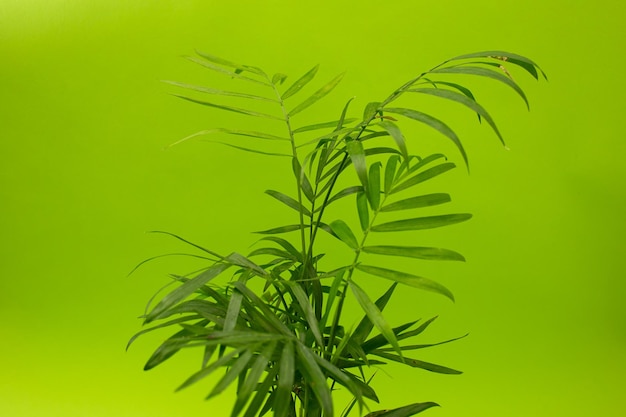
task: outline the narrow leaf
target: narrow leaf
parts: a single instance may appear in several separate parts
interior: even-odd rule
[[[372,412],[364,417],[409,417],[419,413],[433,407],[440,406],[433,402],[427,402],[425,403],[416,403],[402,407],[390,410],[384,410]]]
[[[385,179],[384,190],[385,194],[389,194],[395,181],[394,182],[396,172],[396,168],[399,161],[400,161],[400,157],[397,155],[391,155],[388,160],[385,170]],[[408,162],[408,159],[404,160]]]
[[[227,66],[234,68],[241,71],[247,71],[261,76],[265,76],[265,73],[259,68],[251,66],[234,63],[234,62],[208,54],[204,52],[196,50],[196,53],[203,58],[216,64]]]
[[[437,293],[445,296],[454,302],[454,296],[449,290],[442,285],[428,279],[407,273],[369,265],[359,264],[356,268],[369,274],[387,279],[420,289]]]
[[[451,201],[450,195],[445,193],[435,193],[431,194],[423,195],[402,200],[384,206],[379,210],[382,212],[386,212],[427,207],[447,203]]]
[[[455,214],[421,217],[408,219],[389,222],[374,226],[369,230],[376,232],[388,232],[403,231],[428,229],[446,226],[469,220],[473,216],[468,213],[458,213],[460,214]]]
[[[366,246],[362,248],[362,251],[366,253],[392,256],[396,256],[428,260],[442,260],[465,261],[465,258],[459,253],[451,250],[431,247],[405,246],[384,246]]]
[[[293,343],[289,342],[286,342],[280,356],[279,368],[278,383],[274,405],[274,417],[286,417],[287,415],[289,405],[292,401],[291,394],[293,388],[295,372],[295,361]]]
[[[322,408],[323,414],[328,417],[333,417],[333,403],[330,390],[326,382],[326,377],[317,364],[315,358],[317,355],[312,352],[305,346],[301,343],[296,343],[298,355],[300,359],[298,368],[304,375],[308,382],[308,386],[312,389],[315,396]]]
[[[221,128],[217,128],[215,129],[205,130],[197,132],[184,138],[177,141],[168,146],[168,148],[174,146],[191,139],[196,137],[222,133],[241,136],[252,137],[270,140],[285,141],[289,141],[289,139],[261,132],[237,130]]]
[[[238,354],[247,347],[241,347],[231,351],[220,358],[207,367],[206,367],[195,373],[190,377],[181,385],[175,391],[179,391],[185,388],[206,377],[212,373],[220,367],[227,366],[230,361]]]
[[[266,369],[276,347],[276,343],[268,343],[264,348],[257,356],[251,367],[249,372],[237,395],[237,399],[231,417],[236,417],[241,411],[243,407],[257,387],[259,380]]]
[[[242,354],[235,361],[227,372],[220,380],[206,398],[209,399],[219,394],[225,390],[243,371],[247,366],[251,359],[253,354],[252,350],[249,346],[248,349]]]
[[[416,110],[403,108],[387,108],[386,111],[391,113],[400,114],[404,116],[423,123],[435,129],[448,138],[456,145],[464,159],[466,166],[469,167],[468,158],[460,140],[454,131],[442,121],[434,117]]]
[[[357,193],[363,192],[363,190],[364,190],[362,186],[352,186],[344,189],[340,191],[334,195],[327,201],[327,205],[328,205],[344,197]],[[321,207],[317,209],[321,209]]]
[[[354,234],[349,227],[344,221],[340,220],[336,220],[331,222],[329,226],[337,237],[343,242],[347,244],[351,248],[356,250],[358,247],[358,243],[356,238]]]
[[[520,66],[529,72],[534,78],[538,78],[535,71],[530,70],[531,67],[539,69],[547,81],[547,77],[543,70],[534,62],[528,58],[520,55],[503,51],[499,51],[486,51],[462,55],[449,60],[457,60],[480,57],[490,58],[494,58],[513,63]],[[506,59],[502,58],[506,57]]]
[[[357,327],[352,336],[352,339],[360,346],[367,337],[368,337],[372,330],[374,325],[367,315],[359,322]],[[382,312],[385,308],[395,290],[397,283],[394,282],[386,292],[380,297],[376,300],[375,304],[378,309]]]
[[[305,207],[293,198],[286,195],[280,192],[273,190],[266,190],[265,193],[273,197],[284,204],[293,209],[297,211],[302,213],[306,216],[311,216],[311,212]]]
[[[281,246],[294,257],[299,261],[302,262],[302,255],[291,243],[284,239],[278,237],[274,237],[270,236],[271,237],[266,237],[259,239],[261,240],[265,240],[272,241],[280,245]]]
[[[251,110],[235,107],[217,104],[201,100],[194,99],[189,97],[173,94],[173,96],[198,104],[219,109],[221,110],[258,117],[276,120],[282,120],[282,118],[271,115],[265,113],[257,112]]]
[[[272,80],[272,84],[277,85],[282,85],[287,78],[288,76],[284,74],[280,73],[277,73],[273,75]]]
[[[291,117],[305,109],[313,104],[325,96],[329,93],[338,85],[342,78],[343,78],[344,74],[340,74],[324,86],[317,91],[311,96],[298,105],[289,112],[289,116]]]
[[[162,82],[179,87],[202,93],[216,95],[237,97],[244,98],[261,101],[277,103],[276,100],[260,96],[230,91],[226,91],[195,85],[189,84],[166,80],[163,80]]]
[[[405,139],[401,131],[398,126],[394,123],[387,120],[383,120],[378,124],[385,129],[394,140],[398,146],[405,160],[408,160],[408,152]]]
[[[296,225],[291,225],[278,227],[262,231],[255,232],[253,233],[262,234],[277,234],[289,232],[297,230],[300,230],[302,226],[298,224],[294,224]],[[307,227],[306,225],[303,227]]]
[[[293,130],[293,133],[296,134],[308,131],[319,130],[321,129],[334,128],[340,123],[340,119],[335,121],[333,121],[308,125]],[[358,120],[354,118],[350,118],[344,120],[342,124],[348,124]]]
[[[314,78],[319,68],[319,65],[316,65],[310,70],[300,78],[293,83],[282,95],[282,99],[284,100],[290,97],[295,94],[299,91]]]
[[[381,313],[380,309],[373,303],[363,289],[358,286],[354,281],[349,281],[349,284],[352,291],[360,306],[373,324],[385,337],[394,348],[399,355],[402,356],[401,350],[393,330]]]
[[[365,152],[363,146],[361,142],[357,140],[351,140],[347,142],[346,146],[349,155],[358,177],[366,193],[368,192],[368,185],[367,168],[365,156]]]
[[[372,164],[369,169],[367,193],[368,200],[373,211],[377,211],[379,207],[380,203],[380,171],[382,164],[379,162],[375,162],[377,163]]]
[[[289,287],[290,291],[293,295],[309,326],[309,328],[313,334],[317,343],[320,348],[324,346],[320,330],[320,326],[312,307],[308,297],[302,288],[298,283],[290,281],[285,281],[285,285]]]
[[[367,198],[364,192],[361,192],[357,194],[356,202],[358,215],[362,231],[366,231],[369,227],[369,214]]]
[[[461,371],[456,370],[443,366],[410,358],[403,357],[397,356],[397,355],[379,350],[373,350],[371,354],[391,360],[397,362],[404,363],[412,367],[419,368],[433,372],[437,373],[446,374],[462,374]]]

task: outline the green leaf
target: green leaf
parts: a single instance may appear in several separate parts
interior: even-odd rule
[[[370,166],[369,171],[368,182],[368,186],[366,190],[367,194],[372,210],[377,211],[379,207],[380,203],[380,170],[382,165],[379,161]]]
[[[266,240],[274,242],[281,246],[295,258],[300,262],[302,262],[302,255],[291,243],[284,239],[277,237],[268,236],[270,237],[264,237],[259,240]]]
[[[356,268],[366,273],[387,279],[420,289],[437,293],[445,296],[454,302],[454,296],[449,290],[442,285],[428,279],[407,273],[369,265],[359,264]]]
[[[319,68],[319,64],[315,66],[300,78],[293,83],[282,95],[282,99],[284,100],[290,97],[295,94],[299,91],[314,78]]]
[[[317,355],[310,351],[311,350],[301,343],[296,343],[297,352],[300,359],[298,369],[304,374],[309,386],[313,391],[313,393],[321,406],[323,411],[323,415],[329,417],[333,417],[333,403],[330,390],[326,382],[326,377],[322,372],[316,362]]]
[[[251,350],[249,346],[247,350],[237,358],[227,372],[220,380],[206,398],[209,399],[219,394],[225,390],[245,369],[252,358],[253,354],[252,348]]]
[[[450,195],[445,193],[434,193],[432,194],[422,195],[402,200],[384,206],[379,210],[382,212],[386,212],[419,208],[427,207],[446,203],[451,201]]]
[[[440,342],[428,344],[410,345],[403,346],[401,347],[403,351],[423,349],[435,346],[437,346],[459,340],[468,336],[470,334],[465,334],[465,335]],[[379,350],[383,351],[391,351],[391,349],[387,348],[384,348]]]
[[[367,168],[365,156],[365,152],[363,146],[361,142],[357,140],[349,140],[346,145],[347,150],[358,177],[366,193],[368,192],[368,185]]]
[[[195,85],[172,81],[166,80],[162,80],[162,82],[179,87],[198,92],[207,94],[236,97],[268,102],[277,103],[279,102],[276,100],[260,96],[230,91],[226,91]]]
[[[223,145],[240,150],[253,153],[269,156],[291,157],[291,155],[287,154],[277,153],[271,152],[267,152],[254,149],[240,146],[227,143],[218,141],[211,141],[209,142],[216,143]]]
[[[374,325],[367,315],[362,318],[352,336],[352,339],[358,344],[356,345],[361,345],[366,338],[368,337],[372,330]],[[397,286],[395,281],[384,294],[376,300],[375,304],[378,309],[382,312],[384,310]]]
[[[452,73],[473,75],[482,76],[494,79],[505,84],[514,90],[524,101],[529,109],[529,103],[525,94],[521,88],[512,80],[499,72],[485,68],[473,66],[457,66],[455,67],[441,68],[431,71],[435,73]]]
[[[250,369],[250,371],[237,394],[237,399],[230,417],[235,417],[239,415],[243,407],[257,387],[259,380],[266,369],[276,347],[276,343],[268,343],[264,348],[257,356]]]
[[[288,407],[292,400],[291,393],[293,388],[295,371],[295,362],[293,343],[289,342],[286,342],[280,356],[279,367],[278,383],[275,400],[274,401],[274,417],[287,417]]]
[[[271,390],[271,388],[274,384],[274,380],[277,374],[277,369],[278,368],[274,367],[269,369],[268,373],[263,382],[263,383],[258,386],[256,393],[249,406],[244,414],[244,417],[257,417],[259,410],[263,404],[264,399]]]
[[[333,121],[308,125],[296,129],[291,132],[295,134],[299,133],[316,130],[331,128],[335,128],[342,120]],[[358,120],[354,118],[344,119],[343,123],[348,124]]]
[[[403,108],[387,108],[386,111],[392,113],[399,114],[412,119],[423,123],[435,129],[448,138],[456,145],[464,159],[466,166],[469,166],[468,158],[460,140],[454,131],[442,121],[434,117],[416,110]]]
[[[324,86],[317,91],[311,96],[298,105],[289,112],[289,116],[291,117],[305,109],[313,104],[325,96],[329,93],[338,85],[342,78],[343,78],[344,74],[340,74]]]
[[[417,159],[418,159],[418,163],[417,163],[408,169],[407,174],[407,175],[414,172],[435,161],[439,159],[443,159],[447,160],[446,156],[442,154],[432,154],[424,158],[413,157]],[[400,172],[402,172],[402,169],[400,169]]]
[[[385,170],[385,179],[384,190],[385,194],[389,194],[395,181],[394,182],[396,172],[396,168],[399,161],[400,161],[400,157],[397,155],[391,155],[388,160]],[[408,161],[408,159],[405,160]]]
[[[276,120],[283,120],[282,118],[271,115],[265,113],[257,112],[251,110],[235,107],[217,104],[201,100],[194,99],[189,97],[173,94],[173,96],[198,104],[219,109],[221,110],[258,117]]]
[[[299,161],[296,157],[292,157],[292,169],[297,181],[301,185],[302,191],[310,202],[313,202],[315,199],[315,195],[310,182],[304,171],[303,171]]]
[[[374,226],[369,230],[376,232],[388,232],[403,231],[428,229],[446,226],[469,220],[473,216],[468,213],[459,213],[457,214],[452,214],[414,218],[389,222]]]
[[[201,319],[203,316],[198,315],[194,316],[187,316],[179,318],[157,325],[147,329],[142,330],[133,335],[127,344],[126,350],[128,350],[132,343],[140,336],[147,333],[157,329],[167,327],[173,325],[190,321],[197,319]]]
[[[227,354],[224,355],[220,358],[208,366],[195,373],[190,377],[181,385],[175,391],[179,391],[210,375],[212,373],[219,368],[223,366],[227,366],[235,356],[247,348],[245,346],[233,350]]]
[[[358,243],[356,238],[354,234],[349,227],[344,221],[340,220],[336,220],[331,222],[329,226],[337,237],[343,242],[353,249],[358,249]]]
[[[363,289],[362,289],[353,281],[349,281],[349,284],[352,291],[360,306],[373,324],[385,337],[394,348],[399,355],[402,356],[401,350],[393,330],[386,320],[383,316],[380,309],[373,303]]]
[[[311,212],[305,207],[293,198],[286,195],[280,192],[273,190],[266,190],[265,193],[273,197],[279,201],[283,203],[289,207],[297,211],[302,213],[306,216],[311,216]]]
[[[364,192],[361,192],[357,194],[356,202],[357,206],[357,210],[362,231],[366,231],[369,227],[369,214],[367,198]]]
[[[277,85],[277,84],[282,85],[287,78],[288,76],[284,74],[280,73],[277,73],[273,75],[272,80],[272,84]]]
[[[344,189],[340,191],[333,196],[327,201],[326,205],[328,205],[335,201],[336,201],[344,197],[357,193],[363,192],[363,190],[364,190],[362,186],[352,186]],[[316,211],[321,209],[321,207],[319,207]]]
[[[262,231],[258,231],[253,233],[262,234],[277,234],[289,232],[297,230],[300,230],[302,226],[298,224],[294,224],[296,225],[291,225],[278,227]],[[305,225],[304,227],[309,227]]]
[[[408,160],[408,152],[405,139],[401,131],[398,126],[394,123],[388,120],[383,120],[378,124],[385,129],[394,140],[398,146],[405,160]]]
[[[382,103],[380,102],[371,102],[366,105],[366,106],[364,110],[363,117],[363,122],[365,123],[373,119],[374,118]]]
[[[221,128],[217,128],[215,129],[205,130],[197,132],[184,138],[177,141],[167,146],[169,148],[196,137],[215,134],[219,133],[223,133],[233,135],[252,137],[270,140],[285,141],[289,141],[289,139],[261,132],[251,131],[237,130]]]
[[[437,373],[446,374],[462,374],[462,372],[457,370],[427,362],[422,361],[410,358],[402,357],[386,352],[379,350],[373,350],[371,354],[391,360],[397,362],[404,363],[409,366],[426,370]]]
[[[448,61],[474,58],[479,57],[500,59],[504,61],[513,63],[516,65],[520,66],[529,72],[534,78],[538,79],[537,73],[535,69],[536,68],[540,70],[545,80],[547,80],[547,77],[543,70],[534,62],[528,58],[517,54],[497,50],[495,51],[486,51],[458,56],[451,59]],[[502,57],[506,57],[508,59],[503,60]]]
[[[196,50],[195,52],[200,56],[205,59],[219,65],[227,66],[235,68],[240,71],[247,71],[261,76],[265,76],[265,73],[259,68],[251,66],[239,64],[203,52]]]
[[[145,319],[145,323],[148,323],[158,318],[161,314],[179,302],[183,300],[195,292],[201,287],[230,267],[231,265],[227,263],[219,263],[214,265],[197,276],[183,284],[165,296],[152,310]]]
[[[200,65],[204,67],[231,77],[262,85],[271,87],[271,84],[266,82],[242,75],[236,71],[231,71],[217,65],[213,65],[212,63],[204,61],[194,57],[185,56],[186,59]]]
[[[494,121],[487,111],[479,104],[474,100],[464,95],[451,90],[434,88],[419,88],[407,90],[413,92],[431,95],[460,103],[469,108],[484,118],[494,131],[504,146],[505,144],[504,140],[496,126]]]
[[[369,413],[364,417],[409,417],[422,412],[430,408],[440,406],[433,402],[427,402],[425,403],[416,403],[402,407],[390,410],[382,410]]]
[[[392,256],[396,256],[428,260],[442,260],[465,261],[465,258],[459,253],[451,250],[431,247],[407,246],[366,246],[362,248],[362,251],[366,253]]]
[[[314,336],[318,346],[322,347],[324,346],[319,323],[316,317],[308,297],[298,282],[286,281],[283,283],[287,286],[297,302],[298,307],[302,312],[308,324],[310,329]]]
[[[393,194],[411,187],[433,178],[438,176],[455,168],[457,166],[453,163],[447,162],[430,168],[412,177],[395,187],[390,191],[390,194]]]

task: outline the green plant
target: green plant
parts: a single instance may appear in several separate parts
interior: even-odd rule
[[[396,122],[399,117],[427,124],[455,144],[467,166],[467,155],[456,133],[439,119],[415,109],[391,106],[397,99],[406,94],[427,94],[464,105],[484,120],[504,143],[493,119],[466,86],[446,80],[446,76],[467,75],[492,78],[510,87],[527,103],[526,95],[511,77],[505,65],[519,66],[537,79],[543,73],[532,60],[499,50],[465,55],[450,59],[402,85],[381,102],[367,103],[361,119],[347,117],[351,100],[347,101],[338,119],[295,128],[291,119],[332,91],[342,78],[341,74],[300,102],[297,94],[316,77],[317,65],[286,88],[281,87],[288,76],[279,73],[269,77],[263,70],[201,53],[189,59],[209,69],[265,89],[267,96],[227,91],[179,83],[171,84],[202,94],[234,97],[275,107],[280,116],[186,96],[177,96],[209,108],[284,122],[286,136],[263,132],[222,128],[200,132],[187,138],[213,134],[236,135],[274,141],[285,148],[279,152],[229,145],[247,151],[290,158],[294,181],[293,197],[278,190],[265,191],[295,213],[299,221],[259,232],[261,246],[244,256],[235,252],[224,256],[170,233],[166,233],[198,249],[209,264],[190,276],[170,275],[179,285],[145,313],[144,324],[159,323],[138,333],[131,340],[152,330],[173,326],[179,330],[162,343],[149,359],[144,369],[154,368],[183,348],[196,347],[203,349],[202,367],[180,386],[185,388],[224,367],[225,371],[207,398],[218,395],[236,381],[236,397],[231,416],[254,417],[272,411],[276,417],[332,417],[334,413],[333,389],[340,384],[354,397],[341,414],[346,417],[357,404],[361,412],[367,400],[378,401],[372,382],[371,367],[390,361],[443,374],[459,374],[457,370],[407,357],[407,352],[449,342],[457,338],[433,344],[403,344],[421,335],[434,320],[406,322],[393,328],[382,313],[398,284],[433,292],[454,300],[452,293],[439,283],[420,276],[375,265],[378,255],[436,261],[464,261],[463,255],[448,249],[417,246],[369,244],[372,235],[444,227],[468,220],[470,213],[449,213],[430,216],[416,215],[420,208],[435,206],[452,201],[448,193],[419,194],[419,187],[456,167],[440,153],[422,157],[410,154],[408,143]],[[342,265],[327,265],[318,241],[322,232],[338,239],[352,251],[351,259]],[[375,301],[355,280],[355,273],[391,280],[389,289]],[[438,404],[428,402],[369,413],[381,417],[408,417]],[[344,220],[334,216],[328,221],[330,205],[350,196],[356,200],[355,216]],[[347,296],[353,297],[365,314],[353,328],[341,320]],[[232,272],[229,281],[217,286],[214,280],[228,270]],[[403,215],[401,220],[384,220],[388,212]],[[292,232],[297,233],[297,242],[278,236]],[[321,130],[322,134],[306,140],[301,137]],[[349,225],[351,219],[358,219],[359,231]],[[362,254],[372,255],[372,261],[362,262]]]

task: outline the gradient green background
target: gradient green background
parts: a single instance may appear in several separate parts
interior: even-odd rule
[[[531,99],[530,114],[510,90],[490,81],[474,83],[478,97],[492,111],[512,151],[504,151],[488,128],[455,106],[445,108],[466,144],[472,165],[471,176],[458,169],[437,188],[452,192],[456,207],[476,214],[471,222],[424,236],[430,241],[461,251],[469,261],[464,264],[405,264],[450,286],[458,299],[455,305],[419,292],[403,291],[388,312],[393,320],[441,314],[427,341],[471,332],[470,337],[419,356],[466,371],[462,376],[445,376],[396,367],[376,378],[382,409],[430,399],[443,405],[428,416],[622,416],[626,363],[626,293],[624,95],[624,11],[617,1],[340,1],[121,1],[1,0],[0,5],[0,225],[2,246],[0,268],[0,416],[112,417],[229,415],[230,397],[203,403],[206,383],[174,395],[172,390],[198,365],[195,353],[171,360],[160,369],[143,373],[142,364],[163,335],[140,339],[127,354],[123,346],[141,323],[136,319],[149,296],[167,280],[165,273],[193,270],[191,264],[176,260],[155,263],[130,278],[124,277],[137,262],[149,256],[184,249],[177,242],[143,232],[155,229],[172,231],[219,251],[245,251],[254,240],[249,231],[280,224],[286,212],[261,192],[268,187],[291,190],[280,163],[198,141],[164,151],[162,147],[198,130],[254,120],[238,119],[169,97],[174,90],[158,81],[164,79],[228,86],[229,79],[216,78],[179,57],[198,49],[296,77],[319,62],[319,83],[347,70],[343,84],[301,120],[334,117],[346,99],[356,94],[358,107],[382,97],[409,78],[451,56],[484,49],[502,49],[530,56],[546,70],[551,81],[538,83],[518,71],[516,75]],[[431,146],[461,163],[458,153],[442,139],[418,128],[428,144],[413,143],[412,151]]]

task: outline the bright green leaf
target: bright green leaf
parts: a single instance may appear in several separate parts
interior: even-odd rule
[[[388,232],[403,231],[428,229],[446,226],[469,220],[473,215],[466,213],[458,213],[460,214],[455,214],[421,217],[408,219],[389,222],[374,226],[370,230],[374,232]]]
[[[392,256],[396,256],[420,259],[429,260],[444,260],[465,261],[465,258],[459,253],[451,250],[431,247],[405,246],[384,246],[366,246],[362,248],[362,251],[366,253]]]

